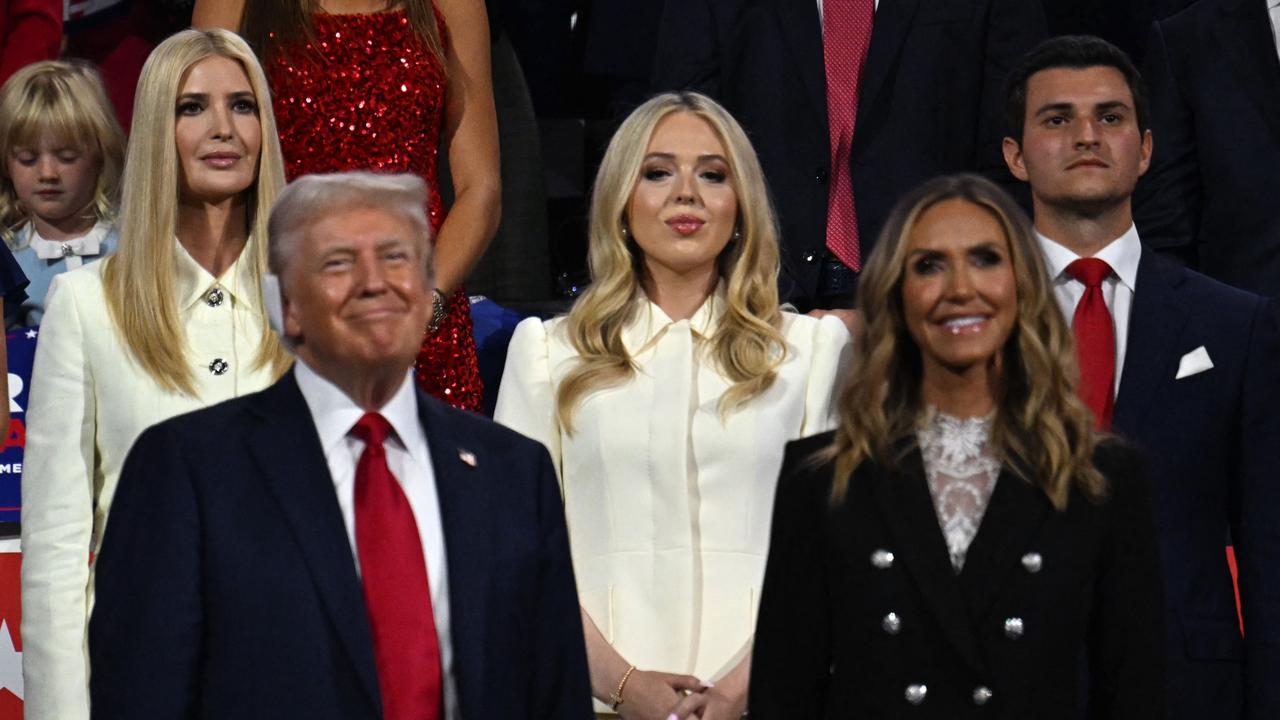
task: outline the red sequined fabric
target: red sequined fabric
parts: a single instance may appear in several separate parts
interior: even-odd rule
[[[412,30],[404,10],[381,13],[344,15],[318,14],[314,16],[315,42],[279,53],[267,69],[288,178],[307,174],[362,169],[384,172],[412,172],[426,179],[430,192],[428,211],[433,230],[439,230],[445,211],[437,188],[437,162],[447,80],[442,66]],[[416,377],[422,390],[459,408],[480,410],[482,389],[466,292],[460,289],[449,299],[447,316],[435,334],[425,338],[416,365]],[[435,15],[444,38],[443,17]]]

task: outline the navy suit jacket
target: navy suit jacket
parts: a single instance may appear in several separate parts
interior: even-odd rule
[[[96,605],[90,622],[91,698],[94,718],[165,720],[183,718],[296,718],[349,720],[381,718],[381,707],[369,626],[360,583],[328,468],[308,409],[291,372],[269,389],[161,423],[142,434],[126,461],[97,566]],[[419,394],[419,413],[431,453],[448,559],[451,642],[461,718],[592,719],[583,637],[564,520],[553,467],[543,447],[480,417],[452,409]],[[459,458],[463,449],[474,454],[474,466]]]
[[[1204,0],[1153,26],[1142,71],[1151,93],[1154,150],[1151,168],[1139,182],[1134,199],[1134,217],[1144,241],[1155,248],[1180,254],[1203,272],[1224,282],[1273,298],[1280,297],[1280,214],[1275,211],[1275,186],[1280,177],[1280,60],[1264,0]]]
[[[1243,705],[1251,718],[1280,718],[1280,355],[1273,311],[1267,300],[1212,280],[1143,249],[1129,324],[1129,337],[1112,429],[1145,451],[1154,492],[1154,510],[1166,581],[1169,717],[1190,720],[1241,718]],[[1245,634],[1241,639],[1230,576],[1222,548],[1229,535],[1237,550]],[[1213,364],[1212,369],[1177,380],[1180,358],[1203,345]]]
[[[1027,0],[880,0],[861,80],[851,158],[862,257],[867,258],[892,207],[903,194],[936,175],[963,171],[980,172],[1007,184],[1014,195],[1025,196],[1025,187],[1011,179],[1002,157],[1004,81],[1010,67],[1046,35],[1041,4]],[[806,310],[817,290],[825,245],[831,158],[822,29],[814,0],[666,0],[653,76],[654,90],[696,89],[723,104],[747,130],[760,159],[777,212],[781,231],[782,269],[779,280],[781,296]]]

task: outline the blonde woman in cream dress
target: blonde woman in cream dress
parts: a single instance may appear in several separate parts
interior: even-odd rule
[[[739,717],[744,713],[756,604],[763,571],[775,485],[786,441],[830,429],[834,386],[849,345],[849,332],[839,319],[806,317],[780,311],[776,286],[778,255],[776,232],[758,161],[739,125],[716,103],[696,93],[660,94],[636,110],[612,139],[596,181],[591,208],[590,257],[594,283],[566,316],[547,322],[525,320],[512,339],[495,419],[546,444],[559,471],[583,616],[593,692],[599,713],[635,719],[700,716],[705,719]]]

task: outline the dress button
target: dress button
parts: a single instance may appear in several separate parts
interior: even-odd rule
[[[224,303],[225,296],[224,292],[218,287],[214,287],[206,294],[205,299],[206,304],[211,307],[217,307]]]
[[[889,612],[882,620],[881,624],[884,631],[890,635],[897,635],[901,628],[901,618],[894,612]]]
[[[926,685],[922,684],[913,684],[906,687],[904,695],[906,700],[913,705],[919,705],[925,700],[928,690]]]
[[[811,249],[805,251],[802,256],[803,261],[807,263],[812,263],[816,261],[818,257],[816,251]]]
[[[974,703],[979,706],[983,706],[992,698],[993,694],[992,690],[985,686],[978,686],[973,690],[972,697]]]
[[[1041,555],[1037,552],[1028,552],[1021,558],[1021,562],[1026,571],[1033,574],[1039,572],[1043,565],[1043,560]]]
[[[224,360],[220,358],[216,358],[208,365],[208,369],[213,375],[218,376],[225,374],[229,368],[229,364]]]
[[[1007,637],[1011,639],[1017,639],[1023,636],[1025,631],[1024,622],[1020,617],[1011,617],[1004,620],[1004,632]]]
[[[815,170],[815,181],[821,185],[826,185],[829,180],[829,171],[825,168],[819,168]]]
[[[873,551],[870,557],[870,562],[875,568],[882,569],[887,569],[892,567],[895,560],[895,556],[891,551],[884,549],[878,549]]]

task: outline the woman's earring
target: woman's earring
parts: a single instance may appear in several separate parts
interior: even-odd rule
[[[628,228],[624,223],[621,227],[621,234],[624,239],[625,240],[629,239],[630,233]]]
[[[742,235],[740,227],[735,227],[731,237],[731,242],[737,242],[742,239]]]

